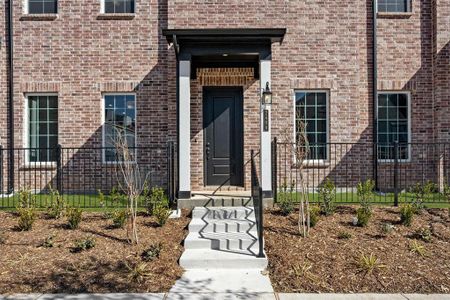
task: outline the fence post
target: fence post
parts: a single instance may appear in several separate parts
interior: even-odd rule
[[[277,200],[277,194],[278,188],[277,190],[278,185],[277,180],[278,176],[277,175],[278,172],[277,167],[277,145],[278,143],[277,138],[276,136],[273,140],[273,144],[272,155],[273,153],[272,160],[272,168],[273,172],[272,181],[272,189],[274,201],[276,204]]]
[[[62,193],[62,182],[61,171],[62,161],[61,163],[62,157],[62,147],[59,143],[56,148],[56,165],[57,163],[56,170],[57,174],[56,175],[57,185],[57,189],[59,193]]]
[[[168,168],[167,172],[168,192],[169,200],[171,205],[173,204],[174,196],[174,144],[171,140],[168,144],[167,155],[167,168]]]
[[[3,194],[3,177],[4,179],[3,172],[3,147],[4,146],[0,145],[0,194]]]
[[[394,141],[394,206],[398,207],[398,193],[399,195],[398,186],[398,165],[399,167],[398,160],[398,151],[399,145],[398,141]]]

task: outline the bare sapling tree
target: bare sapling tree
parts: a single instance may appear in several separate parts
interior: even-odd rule
[[[138,236],[137,219],[138,203],[146,182],[148,174],[142,171],[136,159],[136,151],[134,145],[130,146],[127,136],[134,135],[134,132],[130,132],[130,130],[124,127],[118,126],[114,126],[115,136],[113,143],[116,151],[116,156],[117,164],[120,169],[120,173],[122,178],[118,178],[117,182],[120,188],[127,196],[127,212],[128,216],[127,229],[127,237],[131,244],[138,244],[139,240]],[[120,175],[116,173],[118,177]]]
[[[297,190],[300,190],[300,199],[299,216],[298,227],[299,233],[303,235],[303,237],[308,237],[310,229],[310,214],[309,195],[303,170],[305,166],[305,161],[308,157],[309,153],[309,145],[306,132],[306,124],[299,115],[296,118],[296,139],[294,147],[295,162],[296,166],[296,170],[298,173]]]
[[[296,192],[300,192],[298,227],[299,233],[304,237],[308,236],[310,228],[310,215],[308,191],[303,170],[305,165],[305,161],[308,157],[309,153],[309,146],[306,131],[306,124],[300,114],[296,114],[296,135],[292,134],[291,128],[287,126],[282,130],[282,142],[289,147],[289,155],[294,161],[291,170],[291,178],[293,177],[292,170],[295,170],[295,179],[290,180],[294,184]]]

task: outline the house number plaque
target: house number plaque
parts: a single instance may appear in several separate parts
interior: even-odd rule
[[[264,109],[263,114],[263,130],[264,132],[268,132],[269,130],[269,111],[266,109]]]

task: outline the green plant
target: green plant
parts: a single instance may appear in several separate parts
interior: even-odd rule
[[[431,231],[427,228],[421,228],[417,230],[416,229],[415,236],[426,242],[430,242],[432,239],[432,235]]]
[[[380,229],[383,235],[389,235],[394,229],[394,225],[390,223],[386,222],[385,222],[381,224]]]
[[[151,276],[151,272],[147,269],[147,264],[142,262],[136,264],[133,266],[129,266],[127,263],[126,266],[129,271],[128,278],[130,281],[134,281],[138,283],[142,283],[147,277]]]
[[[359,259],[358,261],[358,265],[361,271],[363,271],[367,274],[371,274],[375,270],[380,269],[385,267],[385,265],[381,264],[379,260],[375,255],[371,253],[372,254],[368,255],[362,254]]]
[[[34,208],[36,205],[36,199],[34,195],[32,194],[30,190],[26,189],[23,189],[18,192],[18,207],[21,208]]]
[[[362,182],[358,183],[357,188],[357,193],[359,201],[361,206],[368,211],[370,211],[371,210],[370,205],[373,200],[373,191],[375,187],[375,184],[373,180],[369,179],[364,182]]]
[[[412,204],[405,204],[400,207],[400,220],[403,225],[407,226],[411,226],[415,212],[416,211]]]
[[[277,204],[280,209],[280,212],[285,216],[287,216],[291,214],[294,210],[294,199],[295,185],[295,181],[292,181],[290,185],[287,184],[286,179],[285,179],[280,187],[281,189],[280,193],[278,195]]]
[[[338,233],[338,238],[340,239],[344,239],[346,240],[352,238],[352,234],[350,232],[342,231]]]
[[[409,246],[411,252],[414,253],[415,253],[423,257],[426,256],[426,250],[425,246],[422,245],[415,240],[411,242]]]
[[[320,218],[320,215],[321,209],[319,206],[315,205],[311,205],[309,208],[310,216],[310,226],[313,227],[316,225]]]
[[[154,209],[153,214],[156,218],[157,222],[159,226],[164,226],[169,218],[171,214],[171,210],[167,206],[161,205],[156,205]]]
[[[0,245],[2,245],[6,243],[7,239],[6,234],[2,231],[0,231]]]
[[[68,221],[68,225],[70,229],[74,229],[78,228],[80,223],[82,220],[82,215],[83,211],[79,208],[68,208],[66,212],[66,214]]]
[[[22,231],[28,231],[32,229],[33,224],[37,218],[37,214],[35,208],[31,207],[18,207],[17,209],[18,215],[19,213],[18,228]]]
[[[114,228],[124,228],[126,224],[129,217],[129,212],[127,209],[124,209],[120,210],[114,210],[111,214],[113,225]]]
[[[162,244],[160,243],[156,243],[149,246],[149,247],[142,252],[141,256],[142,260],[147,261],[152,261],[160,257],[160,255],[162,248]]]
[[[105,207],[106,205],[106,199],[104,194],[99,188],[97,191],[98,195],[99,203],[101,207]]]
[[[64,216],[64,213],[66,206],[64,198],[60,195],[59,191],[54,189],[50,186],[49,191],[48,202],[52,203],[51,204],[47,209],[47,213],[49,217],[56,219],[58,219]]]
[[[442,193],[442,197],[443,196],[445,200],[446,198],[449,205],[448,210],[448,215],[450,218],[450,184],[449,186],[446,182],[443,187]]]
[[[320,186],[318,190],[320,202],[321,212],[322,213],[327,216],[333,214],[335,209],[334,203],[333,203],[336,191],[336,189],[334,183],[328,177],[327,180]]]
[[[110,192],[109,197],[112,205],[115,206],[119,205],[120,203],[124,201],[125,197],[125,195],[119,191],[118,187],[114,186],[113,186]]]
[[[424,206],[424,203],[428,197],[438,190],[437,189],[436,184],[431,181],[428,181],[422,184],[418,183],[417,183],[411,188],[411,192],[412,192],[414,196],[413,198],[412,205],[415,209],[415,213],[419,213],[423,210]]]
[[[54,246],[54,238],[57,236],[54,234],[52,234],[46,238],[44,238],[46,239],[42,242],[41,247],[48,248],[53,248]]]
[[[367,207],[361,207],[357,209],[357,225],[362,227],[366,227],[368,224],[372,215],[372,213],[370,209],[367,209]]]
[[[144,189],[143,194],[146,200],[146,205],[148,214],[153,215],[155,207],[159,206],[163,206],[168,207],[169,205],[169,201],[163,188],[155,186],[150,191],[147,184],[144,187]]]
[[[72,252],[77,253],[83,251],[88,250],[95,247],[96,243],[95,238],[91,236],[89,236],[83,239],[79,239],[75,241],[73,246],[72,248]]]

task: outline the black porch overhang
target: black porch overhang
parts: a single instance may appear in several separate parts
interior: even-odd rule
[[[168,42],[174,45],[175,52],[178,60],[191,60],[192,64],[192,78],[196,78],[196,72],[197,68],[231,67],[252,67],[255,71],[255,78],[259,78],[259,63],[260,59],[271,59],[271,47],[272,43],[282,43],[284,37],[286,32],[286,28],[250,28],[246,29],[164,29],[163,34],[166,38]]]

